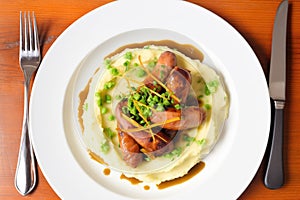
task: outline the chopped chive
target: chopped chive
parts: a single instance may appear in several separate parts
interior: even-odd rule
[[[163,105],[160,103],[158,104],[157,105],[156,110],[160,112],[164,111],[165,110]]]
[[[104,84],[104,89],[107,90],[108,90],[114,87],[116,83],[112,80],[107,82]]]
[[[198,140],[195,142],[199,145],[202,145],[206,143],[206,139],[204,138],[200,140]]]
[[[197,97],[199,99],[200,99],[204,97],[202,94]]]
[[[105,61],[105,65],[109,65],[111,62],[111,60],[109,59],[105,59],[104,63]]]
[[[99,91],[95,93],[96,98],[97,97],[100,97],[101,96],[101,92]]]
[[[166,154],[164,154],[165,159],[166,158],[169,158],[173,160],[176,158],[174,157],[179,157],[181,155],[182,151],[182,147],[178,147],[176,148],[172,151]]]
[[[148,157],[144,157],[144,160],[148,162],[152,160],[147,156]]]
[[[127,106],[123,106],[122,108],[122,112],[126,115],[129,114],[129,111]]]
[[[164,71],[160,71],[160,78],[161,80],[164,79],[165,72]]]
[[[118,69],[116,68],[110,68],[110,72],[113,76],[117,76],[119,73]]]
[[[106,103],[111,103],[112,98],[111,97],[109,94],[105,94],[105,97],[104,98]]]
[[[150,109],[145,109],[143,113],[143,115],[146,119],[147,118],[152,115],[152,113]]]
[[[120,95],[116,95],[115,98],[117,100],[121,100],[122,99],[122,95],[118,94]]]
[[[166,95],[168,99],[171,97],[171,93],[169,92],[167,92],[163,93]]]
[[[171,104],[168,100],[164,99],[163,101],[163,105],[166,106],[172,105]]]
[[[110,115],[108,118],[109,121],[111,121],[115,120],[115,116],[114,115]]]
[[[101,107],[100,111],[101,109],[101,114],[106,114],[108,110],[106,107]]]
[[[183,140],[187,142],[186,146],[190,146],[192,142],[196,141],[196,139],[197,138],[193,137],[187,135],[184,135],[183,139],[185,139]]]
[[[124,62],[123,65],[124,67],[125,65],[125,71],[128,71],[129,69],[130,61],[128,60]]]
[[[132,60],[133,57],[132,52],[126,52],[124,56],[126,59],[131,60]]]
[[[138,112],[136,108],[134,106],[133,108],[129,109],[129,111],[132,115],[137,116]]]
[[[209,87],[217,87],[219,84],[218,80],[212,80],[214,81],[210,81],[208,84]]]
[[[107,153],[109,152],[110,148],[109,144],[106,140],[101,144],[100,148],[102,152],[106,154]]]
[[[104,62],[106,69],[111,69],[112,68],[111,64],[111,60],[110,59],[106,59]]]
[[[132,90],[135,91],[138,89],[135,87],[131,87]]]
[[[176,104],[174,107],[178,110],[181,109],[181,105],[180,104]]]
[[[117,134],[115,132],[110,129],[112,128],[104,128],[104,133],[111,139]]]
[[[207,96],[211,94],[216,92],[219,85],[219,81],[218,80],[214,80],[212,81],[211,81],[205,84],[205,90],[204,92],[206,96],[207,94]]]
[[[156,103],[152,102],[147,103],[149,104],[149,106],[153,108],[155,105],[155,104]]]
[[[146,72],[142,69],[138,69],[137,74],[136,72],[137,77],[141,77],[140,78],[146,75]]]
[[[133,96],[134,99],[138,101],[140,99],[141,95],[139,93],[135,93]]]
[[[97,102],[97,106],[100,107],[102,106],[101,103],[100,99],[98,99]]]
[[[154,96],[153,99],[154,102],[159,102],[159,97],[158,96]]]
[[[100,97],[96,100],[98,107],[102,107],[103,105],[103,99]]]
[[[204,106],[206,110],[210,110],[211,109],[211,105],[209,104],[205,104]]]
[[[128,61],[126,61],[122,64],[125,66],[129,66],[130,62],[131,61],[126,60]]]
[[[157,63],[157,58],[154,59],[148,63],[148,67],[153,68]]]
[[[209,96],[211,93],[208,87],[207,86],[206,84],[205,87],[204,92],[206,96]]]

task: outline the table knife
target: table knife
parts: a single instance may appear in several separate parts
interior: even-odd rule
[[[284,183],[283,153],[283,135],[284,131],[283,127],[284,121],[284,113],[286,81],[286,32],[287,22],[288,4],[288,0],[282,1],[277,10],[273,29],[272,42],[271,57],[269,79],[269,93],[275,108],[274,113],[273,130],[270,153],[266,171],[264,181],[264,183],[267,188],[274,189],[280,188]]]

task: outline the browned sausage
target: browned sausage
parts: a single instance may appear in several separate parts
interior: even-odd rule
[[[206,115],[204,109],[194,106],[189,106],[191,107],[187,107],[180,110],[173,109],[169,109],[165,111],[161,112],[153,112],[152,116],[151,117],[151,122],[154,123],[160,123],[173,118],[180,117],[180,120],[178,121],[173,122],[165,124],[162,127],[166,129],[175,130],[181,130],[193,128],[198,127],[204,120]]]
[[[140,151],[140,148],[136,141],[130,136],[124,132],[120,131],[118,131],[118,136],[119,142],[123,157],[123,160],[130,166],[134,168],[136,168],[143,160],[143,155]]]
[[[155,134],[155,138],[154,140],[151,134],[151,133],[144,131],[136,131],[138,132],[134,132],[122,133],[129,136],[133,139],[143,148],[148,152],[155,152],[159,150],[160,153],[156,153],[155,155],[159,155],[165,151],[161,150],[159,149],[161,149],[168,144],[169,144],[172,138],[166,134],[165,134],[161,131]],[[118,126],[123,129],[127,129],[136,128],[136,127],[125,119],[124,118],[121,113],[122,113],[122,108],[123,106],[127,106],[127,100],[121,100],[116,107],[115,114],[118,122]]]
[[[198,106],[198,107],[202,105],[202,102],[199,100],[197,98],[195,94],[195,93],[190,94],[192,93],[190,93],[187,98],[186,102],[185,103],[186,106]]]
[[[173,67],[174,68],[177,64],[177,60],[176,56],[173,52],[167,51],[166,51],[162,53],[159,58],[156,65],[155,66],[152,71],[152,73],[156,78],[162,82],[165,82],[166,79]],[[152,84],[153,80],[151,76],[148,75],[145,79],[144,82],[146,84]]]
[[[155,134],[154,139],[152,138],[154,137],[144,138],[135,137],[136,142],[150,154],[154,156],[159,156],[173,149],[173,143],[172,138],[168,137],[165,133],[161,131],[161,132]],[[129,133],[128,133],[129,135],[131,134]]]
[[[171,90],[175,95],[177,97],[181,100],[180,103],[185,103],[186,100],[190,91],[190,86],[192,79],[191,75],[189,71],[182,68],[176,66],[173,70],[172,68],[172,70],[167,78],[166,83],[167,88]]]
[[[127,107],[127,99],[124,99],[120,101],[117,105],[115,109],[115,115],[117,120],[120,127],[120,128],[124,129],[128,129],[133,127],[134,126],[127,121],[127,120],[122,117],[122,113],[124,114],[122,110],[123,107]]]

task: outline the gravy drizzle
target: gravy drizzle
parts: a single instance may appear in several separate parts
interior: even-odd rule
[[[157,185],[158,190],[159,189],[163,189],[176,185],[180,184],[187,181],[193,177],[197,174],[205,167],[205,163],[201,161],[192,168],[190,170],[185,176],[168,181],[163,182]]]
[[[120,179],[123,179],[129,181],[131,184],[136,185],[140,183],[141,183],[143,182],[133,177],[128,177],[126,176],[122,173],[120,177]]]
[[[128,48],[142,48],[149,45],[164,46],[166,46],[172,49],[175,49],[189,57],[193,59],[197,59],[201,61],[202,62],[204,58],[204,56],[202,52],[192,45],[188,44],[180,44],[174,41],[170,40],[161,40],[157,41],[148,41],[140,43],[134,43],[123,46],[117,49],[113,52],[106,56],[105,58],[108,58],[120,53],[124,50]]]
[[[109,168],[105,168],[103,171],[103,174],[107,176],[110,175],[111,171]]]
[[[92,159],[103,165],[109,166],[108,165],[103,159],[104,158],[102,158],[98,155],[90,150],[88,150],[88,152],[91,158]]]
[[[89,87],[92,80],[92,78],[90,78],[87,84],[83,90],[79,93],[79,98],[78,115],[78,120],[81,128],[82,134],[84,131],[83,118],[82,118],[84,110],[84,103],[86,98],[87,98],[89,91]]]

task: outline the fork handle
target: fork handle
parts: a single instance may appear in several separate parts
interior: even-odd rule
[[[24,110],[23,123],[21,139],[19,153],[18,160],[15,177],[15,186],[19,193],[25,196],[26,195],[31,192],[34,187],[35,187],[36,181],[36,171],[35,160],[32,146],[30,136],[28,130],[28,118],[29,94],[28,90],[30,82],[30,78],[25,78],[24,89]]]

